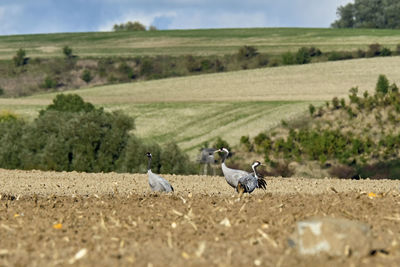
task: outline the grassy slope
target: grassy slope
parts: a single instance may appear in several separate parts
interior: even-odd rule
[[[111,56],[121,55],[126,56],[167,54],[171,55],[194,54],[198,55],[223,54],[229,54],[237,52],[238,48],[244,45],[250,45],[255,46],[262,52],[273,54],[296,50],[302,46],[316,46],[323,51],[340,50],[354,50],[359,48],[366,49],[369,44],[378,42],[393,49],[399,42],[400,30],[350,29],[270,28],[254,28],[250,29],[215,29],[193,30],[172,30],[145,32],[116,32],[70,33],[0,36],[0,59],[11,59],[17,48],[25,48],[29,57],[41,56],[45,57],[62,56],[61,49],[65,44],[71,46],[75,54],[82,56]]]
[[[97,87],[74,91],[82,96],[85,100],[104,107],[109,110],[121,109],[136,118],[136,133],[140,136],[154,139],[161,143],[175,140],[188,152],[195,156],[197,148],[205,141],[212,141],[219,135],[232,144],[237,144],[241,135],[253,136],[266,129],[273,127],[283,119],[289,119],[307,110],[309,104],[329,100],[335,96],[347,96],[350,87],[359,86],[361,91],[374,89],[378,75],[383,73],[392,81],[400,83],[397,68],[400,63],[400,57],[377,58],[272,68],[168,79]],[[51,93],[16,99],[0,99],[0,109],[9,109],[32,118],[41,107],[50,103],[56,93]]]

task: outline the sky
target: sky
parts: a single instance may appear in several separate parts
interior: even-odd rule
[[[111,31],[114,24],[124,23],[128,21],[138,21],[147,26],[154,25],[160,30],[169,29],[229,28],[258,27],[308,27],[327,28],[337,18],[336,13],[337,7],[353,1],[350,0],[0,0],[0,35],[65,32]]]

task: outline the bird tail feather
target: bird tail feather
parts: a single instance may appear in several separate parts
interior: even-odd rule
[[[264,190],[266,190],[267,183],[265,179],[263,178],[258,178],[257,180],[258,184],[258,188],[260,188]]]

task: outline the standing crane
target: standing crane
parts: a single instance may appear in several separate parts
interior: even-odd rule
[[[156,174],[152,173],[151,169],[151,165],[152,157],[151,153],[147,152],[146,155],[148,158],[148,168],[147,174],[148,174],[150,189],[151,187],[152,191],[161,192],[173,192],[174,190],[170,183],[167,180]]]
[[[253,173],[250,174],[239,179],[237,186],[237,192],[239,193],[239,197],[240,197],[245,193],[252,193],[256,188],[260,188],[264,190],[266,190],[267,185],[266,181],[263,177],[259,177],[257,174],[256,168],[262,164],[258,161],[255,161],[252,165]]]
[[[223,148],[217,150],[213,153],[219,152],[223,152],[224,154],[221,165],[223,173],[228,184],[232,187],[236,189],[238,184],[239,179],[245,176],[248,176],[249,174],[248,172],[241,170],[234,169],[226,167],[225,161],[229,154],[229,150],[228,149],[223,147]]]

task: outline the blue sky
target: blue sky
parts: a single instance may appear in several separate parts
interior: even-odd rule
[[[100,31],[110,31],[114,24],[129,21],[139,21],[147,26],[153,25],[160,29],[226,28],[239,27],[328,27],[336,18],[336,7],[353,1],[347,0],[216,0],[0,0],[0,35],[36,33],[71,32]]]

